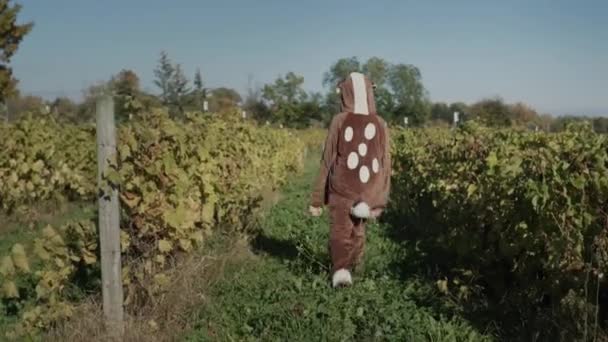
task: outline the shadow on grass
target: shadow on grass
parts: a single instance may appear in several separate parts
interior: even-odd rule
[[[285,260],[293,260],[297,258],[299,253],[296,245],[293,241],[287,240],[278,239],[274,237],[266,235],[264,232],[260,232],[251,242],[252,249],[256,253],[265,253],[273,257]]]

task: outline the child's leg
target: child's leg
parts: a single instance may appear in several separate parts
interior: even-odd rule
[[[364,255],[365,243],[366,239],[365,232],[365,219],[356,219],[354,223],[352,235],[352,240],[353,246],[351,258],[351,265],[359,271],[362,261]]]
[[[332,273],[342,269],[350,270],[352,261],[353,241],[352,235],[353,231],[353,223],[350,216],[349,210],[350,208],[337,203],[330,208],[330,252],[332,264]]]

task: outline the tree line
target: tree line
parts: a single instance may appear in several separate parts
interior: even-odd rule
[[[323,77],[323,92],[309,92],[304,89],[304,77],[291,71],[260,87],[249,87],[244,97],[237,91],[228,87],[207,88],[199,67],[191,80],[185,74],[181,65],[172,61],[166,51],[161,52],[154,73],[154,84],[160,93],[154,94],[145,91],[141,88],[139,76],[132,70],[121,70],[107,81],[90,86],[83,91],[83,99],[77,103],[68,97],[61,97],[48,101],[38,96],[20,94],[18,80],[13,76],[10,61],[24,37],[33,29],[33,23],[17,24],[17,15],[21,8],[19,4],[11,4],[9,0],[0,0],[0,112],[5,121],[15,120],[25,115],[52,115],[71,122],[91,122],[94,118],[95,100],[100,92],[110,90],[116,95],[116,111],[118,121],[124,121],[135,115],[140,115],[154,108],[165,107],[176,119],[191,111],[208,111],[220,114],[244,111],[246,116],[263,124],[270,123],[295,128],[314,126],[326,127],[333,115],[339,111],[340,99],[335,90],[337,84],[352,72],[364,72],[374,83],[378,111],[389,123],[403,125],[407,117],[407,126],[451,125],[455,111],[459,113],[461,120],[478,120],[487,125],[501,127],[518,126],[549,131],[559,131],[571,121],[589,120],[597,132],[608,133],[608,118],[572,116],[554,117],[548,114],[541,114],[529,105],[522,103],[507,104],[500,98],[483,99],[471,104],[461,102],[449,103],[431,101],[428,92],[423,83],[421,71],[414,65],[403,63],[392,63],[380,57],[372,57],[363,62],[356,57],[341,58],[330,65]]]

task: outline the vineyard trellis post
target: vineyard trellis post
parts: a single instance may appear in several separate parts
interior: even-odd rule
[[[112,337],[121,338],[124,332],[123,313],[123,296],[120,241],[120,223],[118,195],[118,191],[115,186],[108,187],[104,178],[111,163],[116,161],[117,150],[116,145],[116,135],[114,111],[114,101],[112,95],[104,94],[97,99],[96,108],[96,126],[97,142],[98,176],[99,234],[100,242],[103,309],[106,329]]]

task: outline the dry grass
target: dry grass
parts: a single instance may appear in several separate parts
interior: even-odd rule
[[[138,308],[127,308],[130,313],[125,320],[125,333],[123,341],[144,342],[163,342],[176,341],[192,328],[192,323],[197,321],[197,314],[208,299],[205,295],[209,286],[223,279],[225,266],[229,263],[237,263],[244,259],[254,257],[244,237],[234,237],[229,239],[221,254],[197,254],[182,262],[170,274],[171,283],[164,294]],[[44,335],[43,341],[83,341],[92,342],[111,341],[110,337],[104,330],[101,304],[98,299],[84,302],[78,306],[74,318]]]

